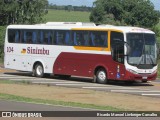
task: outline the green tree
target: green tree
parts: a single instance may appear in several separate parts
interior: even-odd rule
[[[96,0],[98,1],[94,2],[94,6],[91,13],[90,18],[90,20],[96,23],[112,24],[114,23],[121,22],[122,20],[122,15],[123,9],[120,3],[122,1],[118,0]]]
[[[153,4],[149,1],[151,0],[96,0],[98,1],[94,2],[94,6],[90,16],[90,20],[97,23],[109,24],[122,25],[126,24],[127,25],[137,26],[146,27],[150,28],[156,25],[159,21],[159,12],[155,10]]]
[[[98,24],[103,23],[104,23],[104,16],[106,15],[104,7],[102,7],[101,2],[100,4],[97,0],[94,4],[95,5],[97,6],[93,8],[90,16],[90,21],[92,21]]]
[[[0,63],[3,57],[4,47],[4,43],[5,33],[6,27],[4,26],[0,26]]]
[[[21,24],[33,24],[37,23],[42,22],[43,18],[43,17],[47,12],[48,1],[46,0],[19,0],[18,3],[18,10],[16,12],[17,16],[16,14],[16,23]]]
[[[47,12],[48,0],[1,0],[0,3],[0,16],[2,19],[0,21],[0,25],[15,24],[32,24],[41,22],[43,17]]]

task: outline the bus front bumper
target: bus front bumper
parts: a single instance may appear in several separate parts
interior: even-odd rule
[[[132,81],[137,80],[142,80],[151,81],[156,80],[157,76],[157,72],[151,73],[153,74],[147,73],[143,73],[135,74],[129,71],[126,71],[126,74],[125,79],[128,80]]]

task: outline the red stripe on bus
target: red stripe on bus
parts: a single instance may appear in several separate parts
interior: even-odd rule
[[[92,54],[80,53],[76,53],[62,52],[57,58],[54,64],[53,69],[53,74],[68,75],[82,76],[89,77],[93,77],[94,75],[95,69],[98,67],[102,67],[106,69],[108,79],[117,80],[142,80],[143,76],[141,75],[136,75],[131,73],[126,70],[124,64],[119,63],[113,60],[111,55],[99,54]],[[148,80],[155,80],[157,75],[157,73],[153,74],[148,75],[147,81]],[[119,71],[120,76],[118,79],[117,76],[118,71]]]

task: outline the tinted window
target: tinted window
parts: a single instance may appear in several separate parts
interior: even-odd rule
[[[111,41],[112,55],[113,60],[118,61],[116,62],[124,63],[124,38],[123,33],[117,32],[111,32]]]
[[[88,37],[89,39],[88,35],[88,31],[73,31],[72,35],[73,41],[73,45],[82,46],[88,46]]]
[[[31,31],[26,30],[23,32],[23,36],[22,39],[24,40],[23,43],[28,43],[29,44],[33,43],[33,32]]]
[[[103,47],[108,47],[108,33],[107,32],[97,31],[91,31],[90,34],[90,46]]]
[[[108,47],[108,32],[98,31],[78,31],[60,30],[40,30],[30,29],[32,30],[24,29],[20,30],[10,29],[9,31],[8,29],[8,34],[9,42],[16,43],[36,44],[40,44],[59,45],[70,45],[83,46],[100,47]]]
[[[37,32],[32,32],[35,33],[35,37],[37,40],[37,42],[35,43],[40,44],[52,44],[53,38],[53,31],[47,30],[37,30]],[[36,34],[36,33],[37,33],[38,34]],[[37,38],[36,36],[37,35]]]
[[[58,31],[55,31],[55,41],[56,45],[71,45],[70,32],[71,31],[65,31],[59,30],[61,31],[56,30]]]
[[[20,30],[9,29],[8,32],[8,42],[13,43],[20,43],[21,41],[20,37],[21,33]]]
[[[108,32],[98,31],[73,31],[72,34],[73,41],[73,45],[80,46],[84,46],[99,47],[108,47]]]

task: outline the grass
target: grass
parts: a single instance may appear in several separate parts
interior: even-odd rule
[[[6,84],[15,84],[16,82],[16,81],[4,80],[0,80],[0,85],[1,83]]]
[[[2,57],[0,59],[0,65],[3,65],[4,61]]]
[[[124,109],[120,109],[109,106],[100,106],[92,104],[85,104],[73,102],[66,102],[62,101],[50,100],[36,99],[25,97],[19,96],[8,94],[0,93],[0,99],[3,100],[9,100],[22,102],[33,103],[47,104],[54,105],[70,106],[73,107],[88,108],[92,109],[112,111],[124,111]]]
[[[44,16],[45,21],[48,22],[87,22],[91,21],[89,20],[90,12],[84,12],[76,11],[72,11],[68,12],[70,11],[60,10],[48,10],[48,14]]]
[[[24,81],[26,80],[21,81],[17,81],[5,80],[0,80],[0,83],[3,84],[21,84],[28,85],[32,83],[29,81]]]

